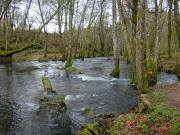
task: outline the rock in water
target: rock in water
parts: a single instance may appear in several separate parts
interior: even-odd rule
[[[50,81],[48,77],[42,77],[42,81],[44,89],[45,90],[49,92],[53,92],[53,89]]]

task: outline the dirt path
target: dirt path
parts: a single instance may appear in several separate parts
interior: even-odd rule
[[[161,87],[158,87],[158,91],[159,90],[165,95],[164,100],[166,103],[174,107],[179,110],[180,110],[180,82],[176,83],[178,84],[169,85]]]

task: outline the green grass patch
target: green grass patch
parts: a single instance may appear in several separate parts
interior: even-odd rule
[[[96,134],[102,131],[101,130],[99,123],[94,123],[92,124],[86,124],[81,128],[83,129],[81,129],[76,132],[76,135],[89,135]]]
[[[153,111],[150,113],[148,115],[151,121],[156,122],[154,121],[164,120],[168,120],[166,121],[170,120],[171,122],[175,122],[176,120],[180,119],[180,113],[174,109],[162,103],[160,104],[155,106]]]

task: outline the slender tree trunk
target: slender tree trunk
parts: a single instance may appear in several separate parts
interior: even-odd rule
[[[137,21],[138,5],[138,0],[132,0],[132,7],[133,5],[132,10],[132,32],[131,47],[131,52],[132,58],[131,62],[132,68],[132,82],[133,84],[136,83],[136,37]]]
[[[9,37],[8,39],[9,33],[8,19],[7,12],[5,12],[4,15],[5,31],[5,50],[8,51]]]
[[[146,0],[140,0],[139,4],[138,19],[137,32],[137,36],[136,53],[136,71],[138,88],[140,92],[140,93],[145,92],[145,90],[147,86],[146,76],[145,63],[145,54],[146,42],[145,25],[145,19],[146,15],[145,17],[146,9]]]
[[[62,26],[62,15],[63,17],[62,12],[62,8],[61,3],[62,5],[62,0],[58,0],[58,10],[57,17],[58,27],[59,37],[61,40],[62,36],[62,32],[61,34]]]
[[[178,3],[179,0],[174,0],[174,20],[176,32],[176,36],[178,44],[178,48],[180,49],[180,10],[179,12],[180,9]]]
[[[72,57],[72,45],[73,31],[73,22],[74,8],[74,0],[70,0],[69,3],[69,42],[68,46],[67,59],[65,65],[66,69],[68,67],[72,67],[73,62]]]
[[[172,14],[172,6],[173,0],[168,0],[169,9],[168,12],[168,57],[171,58],[172,57],[171,52],[171,46],[172,32],[172,26],[171,28],[172,24],[172,16],[171,18]]]
[[[155,69],[157,73],[157,71],[159,58],[160,44],[160,39],[161,41],[160,36],[160,32],[161,22],[160,24],[161,20],[160,22],[161,19],[162,5],[163,0],[160,0],[159,2],[157,14],[157,23],[155,24],[158,24],[154,27],[156,27],[156,37],[155,41],[154,54],[154,59]],[[156,1],[157,3],[157,0]]]
[[[154,26],[155,28],[153,38],[153,45],[149,44],[147,44],[146,51],[147,56],[146,58],[146,62],[147,74],[148,84],[151,86],[155,85],[157,82],[157,72],[159,56],[160,44],[160,31],[161,23],[160,19],[161,21],[162,4],[163,0],[160,0],[158,5],[158,0],[154,0],[155,10],[154,19],[155,17],[154,22]]]
[[[121,36],[122,32],[124,35],[125,38],[126,36],[126,40],[125,44],[122,45],[126,45],[123,47],[125,48],[127,52],[126,51],[127,55],[127,62],[129,63],[132,59],[131,50],[130,46],[131,42],[130,42],[132,37],[130,37],[132,36],[128,34],[130,33],[129,31],[127,17],[126,19],[125,14],[123,6],[122,0],[117,0],[117,2],[119,14],[120,17],[118,18],[120,19],[119,22],[121,22],[119,28],[120,26],[120,38],[122,35]],[[123,32],[123,27],[122,29],[123,26],[125,30],[125,32]]]
[[[44,30],[44,38],[45,38],[44,42],[45,46],[44,51],[44,56],[46,59],[47,55],[47,48],[48,50],[47,43],[48,39],[46,38],[48,38],[48,34],[46,30],[45,23],[44,15],[42,10],[40,0],[38,0],[38,4],[40,12],[41,19],[44,26],[43,28]]]
[[[113,19],[112,30],[113,45],[114,55],[114,68],[111,74],[112,76],[118,78],[120,73],[120,67],[119,69],[120,64],[119,51],[120,53],[119,49],[117,35],[117,20],[116,5],[116,0],[112,0],[112,12],[113,16],[112,21]]]

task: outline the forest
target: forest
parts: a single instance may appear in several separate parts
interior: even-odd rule
[[[180,22],[180,0],[0,0],[0,135],[90,135],[180,135]]]

